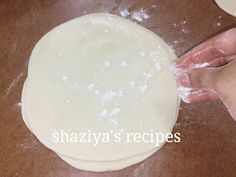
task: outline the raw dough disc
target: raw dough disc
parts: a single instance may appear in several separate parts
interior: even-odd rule
[[[218,6],[226,12],[236,17],[236,0],[215,0]]]
[[[155,149],[151,151],[145,154],[144,154],[130,158],[123,160],[117,161],[103,162],[99,162],[87,161],[79,159],[71,158],[58,154],[57,155],[63,160],[70,165],[76,168],[83,170],[96,172],[113,171],[122,169],[138,163],[144,160],[149,157],[157,151],[159,149]],[[31,131],[33,134],[33,132],[29,124],[28,125],[28,120],[26,120],[26,116],[23,116],[23,119],[26,125]]]
[[[120,170],[130,166],[138,163],[144,160],[149,157],[157,151],[157,149],[155,149],[147,153],[130,158],[123,160],[118,161],[102,162],[97,162],[87,161],[76,159],[69,158],[58,154],[57,155],[66,162],[72,166],[79,169],[89,171],[98,172],[111,171]]]
[[[87,143],[54,143],[52,140],[52,133],[56,130],[62,129],[66,132],[85,132],[89,129],[100,132],[105,132],[111,130],[129,132],[147,132],[151,130],[164,133],[171,132],[176,120],[179,102],[176,93],[176,85],[174,77],[169,68],[171,63],[168,49],[166,48],[166,44],[152,32],[142,27],[122,18],[107,14],[93,14],[75,19],[57,27],[43,37],[35,47],[30,58],[28,75],[22,95],[22,110],[36,136],[44,145],[60,154],[73,158],[98,162],[117,161],[124,159],[131,158],[147,153],[157,148],[155,144],[133,143],[104,143],[94,147]]]
[[[70,165],[76,168],[83,170],[97,172],[111,171],[120,170],[122,169],[138,163],[144,160],[149,157],[156,152],[159,148],[157,148],[147,153],[143,154],[137,156],[122,160],[118,161],[103,162],[99,162],[87,161],[79,159],[71,158],[58,154],[57,155],[63,160]],[[28,122],[28,120],[26,120],[26,116],[23,116],[23,119],[26,125],[31,131],[33,134],[33,132]],[[176,58],[175,55],[174,56],[172,52],[169,52],[170,60],[174,60]],[[22,115],[24,115],[24,112],[22,112]]]

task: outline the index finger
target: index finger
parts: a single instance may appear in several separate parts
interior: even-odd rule
[[[216,36],[204,42],[187,53],[178,59],[175,66],[181,69],[185,69],[190,67],[195,64],[207,63],[210,61],[215,59],[219,57],[228,56],[236,54],[236,28],[234,28],[230,30]]]

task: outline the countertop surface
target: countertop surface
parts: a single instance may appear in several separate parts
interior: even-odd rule
[[[213,0],[26,0],[22,1],[12,0],[1,0],[0,5],[0,177],[118,177],[221,177],[236,177],[236,125],[221,102],[213,102],[197,104],[181,104],[180,112],[174,132],[181,132],[181,143],[171,143],[167,144],[152,156],[143,162],[120,171],[113,172],[97,173],[82,171],[74,168],[63,161],[51,151],[44,147],[31,133],[22,121],[20,105],[22,86],[27,74],[27,66],[30,53],[35,44],[43,35],[56,26],[62,23],[85,14],[95,12],[107,12],[120,15],[120,11],[127,9],[130,13],[139,12],[143,8],[150,17],[139,22],[129,16],[128,18],[153,31],[165,40],[176,52],[179,56],[201,42],[216,34],[236,26],[236,19],[220,10]]]

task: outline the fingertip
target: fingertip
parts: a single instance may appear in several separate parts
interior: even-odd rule
[[[185,73],[177,74],[176,76],[176,80],[179,85],[185,87],[191,87],[191,83],[190,78],[188,74],[189,73],[183,72]]]
[[[176,60],[176,67],[180,69],[188,69],[192,64],[190,55],[188,53],[182,56]]]
[[[219,99],[218,95],[213,91],[209,90],[195,89],[188,88],[186,87],[181,87],[181,86],[177,88],[177,93],[179,97],[180,97],[183,102],[188,103],[195,103],[207,101]]]
[[[189,96],[191,93],[192,89],[184,87],[181,87],[181,86],[177,88],[177,94],[181,99],[183,102],[187,103],[191,103],[191,99],[190,101]]]
[[[190,95],[189,93],[188,100],[189,98],[190,102],[194,103],[203,102],[207,101],[216,100],[218,99],[218,95],[212,91],[203,90],[199,90],[194,92],[193,91]]]

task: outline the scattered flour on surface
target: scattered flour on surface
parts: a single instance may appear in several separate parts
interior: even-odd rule
[[[140,10],[137,10],[132,13],[131,18],[139,22],[142,22],[144,18],[145,19],[149,19],[150,17],[151,16],[147,14],[147,10],[145,10],[141,8]]]
[[[221,26],[221,22],[216,22],[218,23],[214,23],[213,26],[216,27],[220,27]]]
[[[31,134],[27,133],[22,141],[23,142],[21,142],[18,144],[16,144],[16,147],[19,147],[26,151],[31,150],[36,147],[39,143],[35,137],[34,139],[34,136],[30,133]]]
[[[12,90],[18,83],[24,75],[24,73],[22,72],[20,73],[16,76],[16,77],[10,84],[6,90],[5,95],[1,98],[6,99],[11,92]]]
[[[141,164],[135,168],[131,174],[130,173],[129,177],[133,176],[131,177],[146,177],[150,176],[149,169],[149,168],[142,163],[143,164]]]
[[[129,11],[126,9],[120,11],[120,14],[122,17],[126,17],[130,15]]]
[[[122,17],[126,17],[131,16],[132,19],[138,21],[138,22],[142,22],[142,21],[150,18],[150,16],[145,9],[141,8],[141,9],[130,12],[129,13],[128,9],[124,9],[119,12]]]

